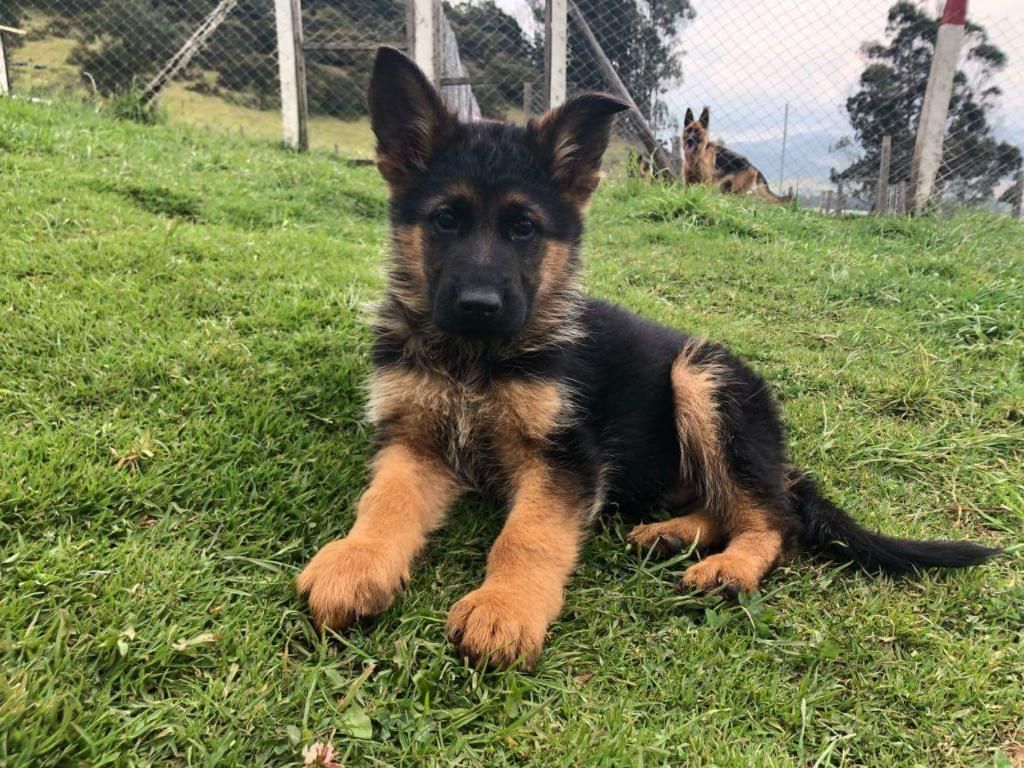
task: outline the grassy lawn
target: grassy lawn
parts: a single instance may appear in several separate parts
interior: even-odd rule
[[[216,96],[190,90],[184,82],[177,80],[169,84],[161,96],[157,107],[170,123],[218,132],[232,131],[244,133],[247,137],[268,141],[280,141],[282,136],[281,117],[279,110],[261,110],[232,103]],[[10,54],[12,62],[19,64],[12,67],[13,87],[17,93],[47,96],[55,92],[82,97],[91,92],[79,73],[79,67],[68,62],[77,42],[70,38],[48,35],[30,37]],[[368,119],[342,120],[323,115],[312,115],[309,124],[310,147],[332,151],[335,147],[342,156],[355,158],[370,158],[373,154],[373,139]],[[24,26],[40,30],[45,24],[45,17],[36,17]]]
[[[536,674],[478,673],[454,658],[442,637],[446,610],[481,579],[487,547],[502,524],[498,509],[469,500],[435,538],[404,598],[374,625],[332,641],[317,637],[292,589],[294,574],[320,545],[346,531],[365,476],[371,436],[361,417],[370,340],[361,307],[380,291],[385,205],[382,184],[370,168],[351,168],[327,154],[294,155],[253,139],[111,121],[84,108],[0,100],[0,765],[300,765],[302,746],[330,740],[344,766],[1023,765],[1024,723],[1024,227],[1006,219],[966,216],[950,220],[834,219],[705,194],[616,180],[598,192],[588,238],[588,286],[637,310],[730,344],[765,373],[782,397],[794,455],[857,517],[892,534],[973,538],[1011,548],[1010,554],[985,568],[900,581],[874,578],[803,557],[778,571],[761,594],[737,606],[672,590],[683,562],[647,563],[624,549],[625,524],[610,519],[595,530]]]

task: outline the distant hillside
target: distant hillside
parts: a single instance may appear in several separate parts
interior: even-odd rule
[[[839,137],[825,132],[809,132],[789,135],[787,139],[785,173],[787,183],[799,179],[802,187],[812,182],[823,187],[829,185],[829,172],[834,167],[842,167],[847,163],[851,148],[838,151],[831,151]],[[781,134],[778,138],[755,141],[729,142],[727,135],[721,138],[727,146],[743,154],[763,172],[772,184],[777,184],[782,143]]]

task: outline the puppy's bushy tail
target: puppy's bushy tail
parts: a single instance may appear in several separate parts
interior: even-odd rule
[[[796,511],[803,523],[803,544],[809,551],[824,553],[838,561],[851,561],[868,571],[901,574],[920,568],[957,568],[977,565],[999,554],[1001,550],[969,542],[937,540],[919,541],[889,537],[866,529],[820,492],[814,480],[805,473],[794,470],[789,477],[789,491],[794,502]]]

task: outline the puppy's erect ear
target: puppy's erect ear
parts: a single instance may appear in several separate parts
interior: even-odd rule
[[[694,120],[693,111],[689,108],[687,108],[684,119],[684,124],[683,122],[684,127],[692,123]]]
[[[592,93],[579,96],[527,123],[528,134],[539,159],[545,164],[561,193],[581,207],[586,205],[599,183],[601,159],[607,147],[613,118],[617,113],[628,109],[628,104],[605,94]]]
[[[377,164],[382,175],[393,188],[401,188],[408,185],[425,170],[431,157],[438,147],[452,135],[457,120],[446,108],[439,93],[415,64],[403,54],[393,48],[383,47],[378,49],[368,93],[371,124],[377,140]]]
[[[700,117],[700,122],[703,127],[707,129],[709,125],[709,108],[705,106],[702,111]]]

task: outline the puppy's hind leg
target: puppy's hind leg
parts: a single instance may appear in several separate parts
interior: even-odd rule
[[[655,554],[664,556],[677,554],[696,546],[702,550],[716,547],[722,542],[723,532],[717,518],[703,506],[693,488],[681,486],[676,488],[662,500],[662,505],[674,512],[683,513],[669,519],[635,526],[629,533],[628,541],[633,548],[641,552],[647,552],[653,549]]]
[[[655,554],[662,556],[670,556],[695,546],[703,549],[716,547],[721,543],[723,536],[722,529],[715,515],[701,507],[694,509],[686,514],[663,521],[635,526],[627,536],[630,545],[641,552],[646,552],[654,549]]]
[[[728,592],[753,591],[781,558],[797,519],[790,511],[785,489],[784,451],[781,428],[775,405],[763,381],[747,367],[720,348],[692,340],[679,352],[671,371],[677,430],[681,448],[683,480],[698,486],[704,506],[700,513],[665,522],[663,534],[676,535],[697,529],[716,543],[726,542],[725,550],[693,565],[683,577],[682,585],[707,591],[723,587]]]
[[[728,595],[755,590],[782,557],[784,546],[784,532],[781,526],[777,525],[771,511],[747,496],[740,499],[736,507],[731,510],[733,525],[728,544],[724,551],[710,556],[691,566],[684,574],[681,585],[703,591],[711,591],[721,587]]]

